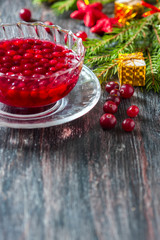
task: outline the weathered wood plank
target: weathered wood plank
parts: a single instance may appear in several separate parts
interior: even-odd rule
[[[48,240],[52,239],[57,240],[99,240],[159,240],[160,232],[160,163],[159,158],[160,150],[159,146],[160,136],[160,99],[157,94],[141,92],[137,88],[132,100],[124,100],[121,104],[117,113],[118,125],[113,131],[103,131],[99,125],[99,118],[102,113],[102,108],[106,95],[102,94],[101,100],[92,111],[79,119],[64,125],[44,129],[24,130],[1,128],[0,133],[0,240]],[[8,22],[19,20],[18,12],[21,7],[30,7],[36,19],[49,20],[69,29],[76,31],[84,29],[84,25],[65,17],[57,17],[45,7],[35,7],[28,0],[18,1],[0,1],[1,21]],[[121,130],[121,122],[126,116],[126,109],[132,103],[139,105],[140,113],[136,121],[136,129],[131,133],[126,133]]]

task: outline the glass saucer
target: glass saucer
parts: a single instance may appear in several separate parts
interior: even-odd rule
[[[13,128],[21,128],[25,129],[34,128],[41,128],[53,126],[69,122],[82,116],[91,110],[95,106],[99,99],[101,94],[101,87],[97,78],[91,70],[87,66],[83,66],[78,82],[72,91],[65,97],[54,104],[50,105],[46,107],[25,109],[21,108],[11,107],[4,104],[0,103],[0,126],[3,126]]]

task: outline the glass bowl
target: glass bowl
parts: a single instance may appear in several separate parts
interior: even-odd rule
[[[8,106],[18,108],[23,108],[25,112],[26,109],[35,108],[35,109],[40,108],[54,104],[59,100],[65,97],[75,86],[78,80],[83,64],[85,49],[80,38],[77,38],[71,31],[65,30],[56,25],[48,26],[40,22],[31,23],[19,22],[12,24],[1,24],[0,27],[0,102]],[[52,47],[47,47],[47,43],[52,43]],[[56,64],[54,67],[54,60],[56,60]],[[26,53],[30,53],[30,55],[25,55]],[[53,60],[51,65],[48,64]],[[44,49],[48,49],[45,53]],[[47,59],[42,61],[42,58]],[[45,69],[44,74],[42,68],[43,69]],[[36,70],[38,69],[42,70],[41,71]],[[18,59],[17,55],[20,56]],[[52,67],[53,71],[50,70]]]

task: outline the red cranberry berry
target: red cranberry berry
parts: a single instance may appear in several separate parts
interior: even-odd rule
[[[132,96],[134,92],[134,88],[129,84],[123,84],[120,89],[120,93],[122,98],[128,98],[132,97]]]
[[[106,90],[109,94],[111,90],[114,89],[119,89],[119,84],[117,82],[111,81],[107,83],[105,87]]]
[[[112,96],[116,96],[120,97],[120,93],[119,89],[112,89],[110,92],[111,97]]]
[[[111,101],[115,102],[117,106],[119,105],[121,100],[120,101],[120,97],[116,96],[107,96],[106,101]]]
[[[53,23],[49,21],[45,21],[44,24],[47,25],[53,25]],[[45,27],[45,29],[49,34],[50,32],[50,28],[49,27]]]
[[[128,118],[129,119],[125,119],[122,123],[122,126],[123,130],[127,131],[125,132],[130,132],[134,129],[135,125],[135,123],[132,119]]]
[[[130,106],[127,110],[127,115],[130,117],[136,117],[138,114],[139,112],[139,108],[135,105]]]
[[[77,37],[82,39],[82,41],[86,41],[87,37],[88,37],[86,33],[87,32],[81,31],[80,31],[75,34]]]
[[[0,50],[0,56],[4,56],[5,54],[6,53],[2,50]]]
[[[31,11],[29,10],[30,9],[22,8],[19,13],[20,18],[25,21],[28,21],[26,22],[30,21],[31,17]]]
[[[117,120],[115,116],[111,114],[107,113],[105,114],[103,114],[100,119],[100,123],[101,127],[105,130],[105,129],[109,129],[107,130],[114,128],[117,122]]]
[[[112,113],[113,114],[117,112],[118,108],[118,107],[115,102],[111,101],[107,101],[107,103],[106,101],[103,107],[104,112],[108,113]]]

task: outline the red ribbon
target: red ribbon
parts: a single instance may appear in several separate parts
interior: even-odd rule
[[[141,1],[141,3],[144,7],[152,9],[151,11],[146,12],[141,16],[145,17],[149,16],[155,13],[160,12],[160,9],[156,7],[151,4],[147,3],[143,1]]]

